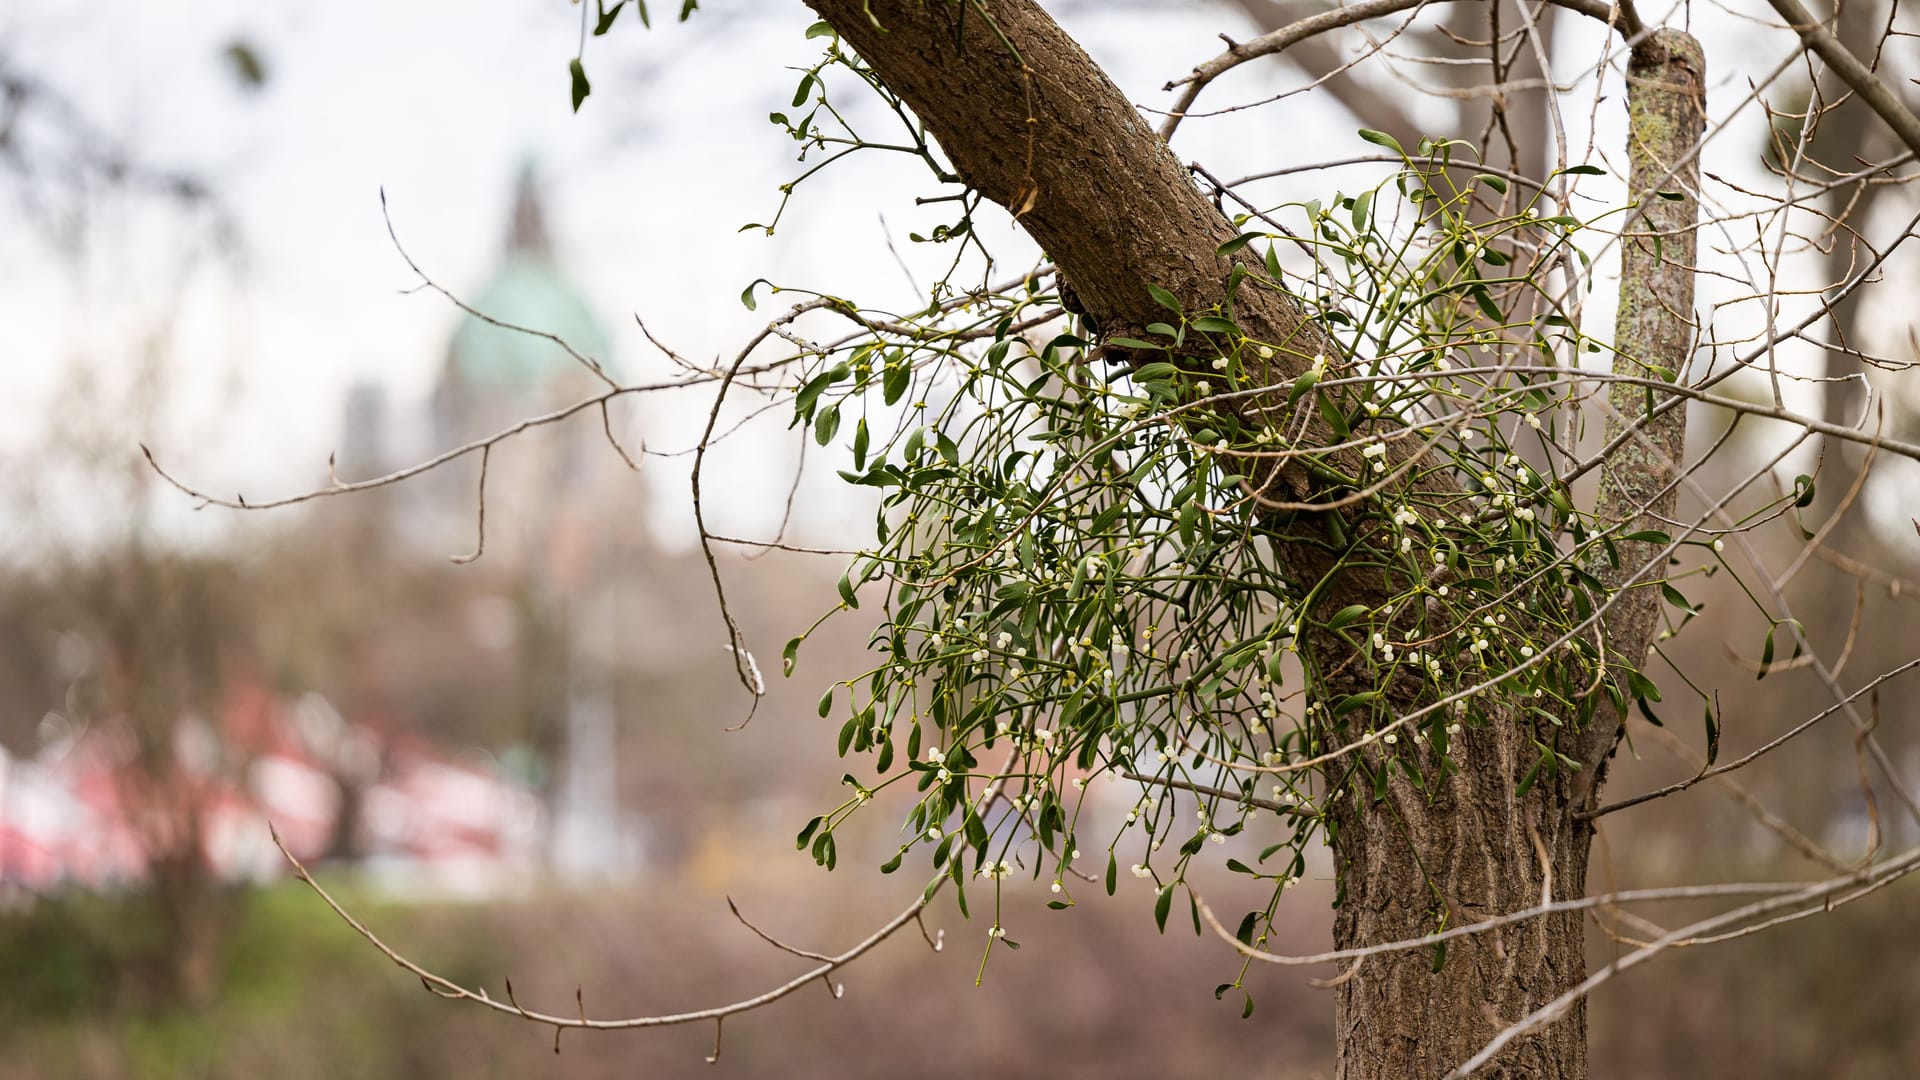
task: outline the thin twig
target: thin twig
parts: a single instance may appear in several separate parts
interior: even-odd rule
[[[1286,967],[1323,965],[1430,947],[1441,942],[1475,935],[1549,915],[1626,903],[1707,899],[1725,897],[1780,894],[1805,889],[1802,883],[1735,883],[1731,884],[1642,889],[1553,902],[1418,937],[1306,955],[1286,955],[1267,952],[1244,943],[1219,921],[1203,898],[1194,896],[1204,920],[1242,955],[1260,962]]]
[[[1877,867],[1810,885],[1788,894],[1756,902],[1675,930],[1605,967],[1503,1031],[1475,1055],[1445,1075],[1442,1080],[1468,1077],[1496,1057],[1507,1044],[1529,1031],[1558,1019],[1576,1002],[1613,977],[1640,964],[1669,948],[1726,939],[1732,935],[1709,938],[1701,936],[1813,901],[1813,905],[1787,915],[1790,919],[1825,911],[1920,869],[1920,848]],[[1849,889],[1859,889],[1851,896],[1836,900],[1834,895]],[[1765,928],[1783,920],[1770,920],[1743,933]]]
[[[477,561],[484,553],[486,534],[486,485],[490,464],[491,446],[482,449],[477,492],[477,541],[475,549],[470,554],[450,557],[453,563],[463,565]]]
[[[556,334],[505,321],[473,307],[436,282],[420,268],[399,240],[389,209],[385,191],[383,186],[379,192],[382,215],[391,241],[396,250],[425,287],[437,293],[465,313],[495,327],[549,341],[556,345],[610,388],[616,388],[619,384],[606,371],[600,362],[579,352],[563,338]]]
[[[1873,691],[1883,683],[1920,666],[1920,658],[1915,658],[1887,671],[1857,690],[1750,753],[1734,761],[1707,770],[1695,776],[1640,795],[1606,804],[1588,812],[1577,812],[1575,816],[1590,820],[1684,790],[1700,782],[1742,768],[1774,750],[1833,714],[1846,708],[1859,698]]]
[[[512,1001],[502,1003],[429,970],[389,946],[322,887],[303,864],[291,852],[270,823],[271,838],[293,868],[295,877],[310,887],[330,909],[391,962],[419,978],[428,989],[448,999],[470,1001],[501,1013],[560,1028],[611,1030],[669,1026],[714,1020],[764,1007],[851,963],[910,923],[917,922],[946,877],[937,878],[927,892],[846,951],[826,958],[819,966],[759,994],[727,1004],[688,1012],[648,1016],[600,1019],[586,1017],[583,1002],[578,995],[579,1015],[565,1016],[529,1010]]]
[[[769,323],[742,347],[721,379],[703,431],[698,442],[690,480],[693,508],[699,541],[715,591],[717,601],[728,635],[728,645],[734,652],[736,672],[740,681],[753,695],[753,703],[744,719],[730,731],[750,723],[761,696],[745,662],[746,643],[727,601],[724,584],[706,524],[702,485],[705,460],[728,390],[744,367],[750,354],[782,325],[793,321],[808,312],[833,306],[839,302],[829,298],[819,298],[795,306],[779,319]]]
[[[160,466],[152,450],[144,443],[138,444],[149,466],[169,485],[198,501],[197,509],[209,506],[243,510],[273,509],[325,498],[362,492],[396,484],[431,471],[460,458],[486,450],[531,429],[558,423],[586,410],[600,407],[613,398],[630,394],[673,390],[715,381],[718,377],[704,376],[699,378],[623,386],[576,401],[547,413],[525,418],[488,436],[461,445],[414,464],[367,480],[341,483],[336,480],[329,485],[266,501],[249,501],[240,496],[230,499],[215,496],[185,483]],[[792,361],[782,359],[754,369],[755,373],[777,369]]]
[[[1278,802],[1216,787],[1168,778],[1155,777],[1125,770],[1121,775],[1127,779],[1146,784],[1179,789],[1224,798],[1238,804],[1244,804],[1282,813],[1287,813],[1297,809]]]
[[[1168,83],[1163,89],[1186,88],[1158,131],[1163,141],[1170,138],[1203,89],[1222,74],[1249,61],[1280,52],[1301,41],[1363,21],[1425,6],[1433,0],[1361,0],[1304,18],[1246,42],[1232,44],[1226,52],[1194,68],[1191,74]],[[1599,0],[1551,0],[1558,5],[1617,27],[1629,38],[1636,38],[1644,32],[1630,6],[1624,5],[1617,9]]]
[[[787,944],[771,936],[746,918],[729,895],[726,899],[730,911],[739,922],[759,938],[776,948],[802,958],[831,963],[832,959],[829,955],[802,949]]]
[[[1840,79],[1847,83],[1909,149],[1920,155],[1920,120],[1890,88],[1840,41],[1821,21],[1815,19],[1799,0],[1767,0],[1770,4],[1800,37],[1807,48],[1819,56]]]

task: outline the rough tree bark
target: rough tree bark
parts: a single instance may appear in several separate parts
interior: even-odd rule
[[[1691,356],[1697,329],[1694,313],[1699,138],[1704,128],[1704,59],[1698,42],[1683,32],[1661,29],[1636,48],[1629,65],[1629,186],[1636,203],[1623,232],[1621,288],[1615,332],[1615,372],[1639,378],[1679,379]],[[1614,451],[1602,472],[1600,503],[1602,515],[1627,522],[1623,531],[1667,530],[1676,503],[1678,470],[1684,451],[1685,409],[1675,408],[1648,422]],[[1653,638],[1662,600],[1656,588],[1639,587],[1618,598],[1607,626],[1608,652],[1637,668]],[[1609,392],[1608,443],[1663,401],[1664,396],[1638,386],[1616,382]],[[1628,588],[1639,569],[1665,545],[1623,540],[1619,566],[1599,565],[1594,572],[1610,589]],[[1597,775],[1618,721],[1589,730],[1588,760]],[[1638,585],[1649,586],[1664,574],[1642,575]]]
[[[1193,184],[1184,168],[1102,70],[1031,0],[807,0],[919,116],[965,182],[1019,214],[1018,220],[1054,261],[1104,335],[1145,337],[1145,326],[1164,317],[1146,289],[1157,284],[1197,313],[1223,301],[1233,257],[1216,250],[1237,231]],[[1343,898],[1334,927],[1342,948],[1398,940],[1583,893],[1590,828],[1573,813],[1583,785],[1568,772],[1515,795],[1538,756],[1525,730],[1496,702],[1494,723],[1459,737],[1464,772],[1429,794],[1398,780],[1376,801],[1370,785],[1353,785],[1330,800]],[[1586,972],[1579,915],[1522,923],[1453,944],[1439,972],[1427,951],[1372,958],[1337,989],[1338,1071],[1345,1078],[1439,1076],[1479,1051],[1496,1033],[1580,981]],[[1661,297],[1632,308],[1621,350],[1674,372],[1682,366],[1685,334],[1664,329],[1663,314],[1690,324],[1693,186],[1687,158],[1700,114],[1700,51],[1683,35],[1661,33],[1636,50],[1633,67],[1635,191],[1655,182],[1686,197],[1646,202],[1644,232],[1662,234],[1659,244],[1630,242],[1627,270],[1656,274],[1647,286]],[[1234,302],[1234,319],[1252,338],[1284,344],[1257,379],[1284,386],[1333,345],[1292,298],[1274,290],[1241,288]],[[1517,1039],[1484,1075],[1571,1078],[1586,1074],[1584,1011]],[[1314,690],[1321,697],[1366,689],[1345,645],[1329,635],[1307,641],[1322,671],[1348,671]],[[1347,570],[1326,594],[1323,616],[1351,603],[1382,603],[1388,584],[1380,575]],[[1280,553],[1298,579],[1317,580],[1339,560],[1331,545],[1298,544]],[[1637,471],[1615,484],[1602,511],[1637,508],[1647,495]],[[1647,615],[1613,637],[1613,646],[1638,659]],[[1443,476],[1423,483],[1423,495],[1442,506],[1463,495]],[[1303,471],[1277,478],[1288,497],[1310,497],[1314,486]],[[1677,442],[1655,434],[1646,460],[1677,460]],[[1578,751],[1610,747],[1614,733],[1597,723]],[[1349,511],[1351,526],[1327,534],[1368,539],[1361,511]],[[1325,513],[1293,517],[1285,530],[1296,535],[1331,516]],[[1416,693],[1396,706],[1425,704]]]

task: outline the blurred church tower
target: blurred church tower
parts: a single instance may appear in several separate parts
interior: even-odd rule
[[[528,164],[518,176],[505,253],[487,284],[464,300],[493,320],[539,333],[524,332],[463,314],[449,345],[430,404],[434,445],[446,449],[501,431],[530,416],[549,412],[605,389],[606,383],[543,334],[554,335],[613,375],[609,338],[582,294],[557,265],[533,169]],[[564,534],[579,527],[580,501],[606,474],[604,456],[617,457],[598,432],[593,409],[572,420],[519,436],[493,453],[488,475],[488,504],[501,506],[500,552],[516,564],[539,559],[577,560],[581,538]],[[460,469],[447,472],[438,493],[472,529],[479,465],[476,455]],[[552,567],[563,576],[578,576],[583,567]]]
[[[646,502],[640,482],[606,441],[599,410],[590,408],[566,420],[523,432],[495,447],[486,466],[485,554],[466,572],[516,612],[520,659],[530,685],[528,726],[548,758],[553,782],[547,789],[554,871],[569,882],[629,877],[638,863],[637,831],[622,816],[618,800],[615,674],[634,562],[645,557],[645,529],[630,511]],[[429,402],[430,455],[465,444],[605,391],[609,385],[547,336],[554,335],[618,380],[609,337],[580,290],[560,269],[532,165],[518,173],[504,254],[480,290],[456,295],[495,322],[460,312]],[[393,526],[412,547],[428,546],[441,555],[469,553],[476,541],[481,459],[476,452],[422,478],[397,506]],[[347,421],[356,444],[383,454],[388,440],[363,429],[381,423],[384,405],[356,392]]]

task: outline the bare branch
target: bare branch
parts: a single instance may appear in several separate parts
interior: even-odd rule
[[[383,186],[379,192],[382,214],[392,245],[422,283],[414,288],[425,288],[437,293],[465,313],[495,327],[549,341],[563,350],[573,359],[609,387],[617,387],[618,383],[608,374],[598,360],[580,353],[563,338],[553,333],[523,326],[499,319],[468,304],[425,274],[400,242],[389,209],[385,191]]]
[[[1364,21],[1426,6],[1434,0],[1364,0],[1310,16],[1246,42],[1232,44],[1226,52],[1196,67],[1191,74],[1166,84],[1165,90],[1187,87],[1158,131],[1163,139],[1169,139],[1205,87],[1222,74],[1249,61],[1280,52],[1301,41]],[[1599,0],[1552,0],[1560,6],[1620,28],[1630,38],[1638,37],[1642,30],[1629,5],[1617,9]]]
[[[1244,804],[1278,812],[1289,812],[1295,808],[1279,802],[1240,793],[1217,787],[1172,779],[1151,776],[1131,771],[1121,773],[1126,779],[1146,784],[1179,789],[1226,799],[1238,804]]]
[[[1424,948],[1550,915],[1629,903],[1695,900],[1712,898],[1793,893],[1805,890],[1803,883],[1785,882],[1683,886],[1629,890],[1548,903],[1419,937],[1314,954],[1286,955],[1263,951],[1240,940],[1222,923],[1203,899],[1195,898],[1203,918],[1218,935],[1242,955],[1259,962],[1286,967],[1317,966]]]
[[[581,400],[547,413],[524,419],[491,435],[464,444],[413,465],[364,481],[340,482],[336,479],[327,486],[264,501],[249,501],[240,496],[229,499],[210,494],[179,479],[160,466],[152,450],[143,443],[139,446],[149,466],[169,485],[196,500],[199,508],[211,506],[240,510],[268,510],[335,496],[367,491],[399,483],[431,471],[457,459],[476,453],[486,453],[493,447],[532,429],[561,422],[581,412],[600,407],[613,398],[630,394],[679,389],[714,381],[716,377],[700,376],[695,378],[619,387]],[[789,361],[776,361],[756,370],[772,370],[785,365]]]
[[[1842,43],[1823,22],[1814,18],[1799,0],[1767,0],[1773,8],[1801,38],[1807,48],[1819,56],[1878,115],[1909,150],[1920,156],[1920,120],[1880,78]]]
[[[739,922],[755,935],[776,948],[802,958],[831,964],[833,958],[828,955],[798,948],[780,941],[762,930],[743,915],[729,895],[726,899],[730,911]]]
[[[489,471],[491,447],[485,447],[482,451],[476,500],[477,510],[477,530],[476,547],[470,554],[450,557],[453,563],[463,565],[476,561],[483,555],[485,546],[486,502],[486,484]]]
[[[1607,804],[1582,815],[1589,818],[1596,818],[1683,790],[1700,782],[1740,769],[1766,755],[1828,717],[1850,706],[1861,697],[1873,692],[1883,683],[1920,666],[1920,658],[1915,658],[1883,673],[1862,687],[1757,749],[1734,761],[1710,769],[1694,777],[1637,796]]]
[[[563,1029],[615,1030],[669,1026],[708,1021],[721,1022],[725,1017],[764,1007],[855,961],[908,924],[917,922],[945,877],[936,878],[931,889],[849,949],[836,955],[824,956],[820,965],[761,994],[723,1005],[688,1012],[636,1017],[597,1019],[586,1016],[583,1000],[577,993],[578,1014],[569,1016],[544,1013],[524,1008],[514,1001],[509,989],[509,1002],[495,1001],[482,990],[471,990],[427,969],[395,950],[343,907],[293,855],[270,824],[273,841],[294,869],[295,877],[310,887],[334,913],[393,963],[419,978],[428,989],[446,998],[473,1002],[495,1011],[540,1024],[555,1026],[556,1034]]]
[[[797,305],[754,335],[739,352],[720,380],[704,429],[698,442],[691,477],[692,504],[700,543],[715,591],[717,602],[729,636],[728,647],[733,650],[737,675],[742,685],[754,694],[754,703],[738,728],[751,721],[761,695],[745,661],[746,645],[737,621],[728,605],[724,584],[709,536],[702,497],[703,471],[706,457],[728,390],[743,369],[750,354],[785,324],[790,323],[807,312],[836,306],[838,302],[828,298],[820,298]]]
[[[1530,1030],[1559,1019],[1575,1003],[1600,985],[1672,947],[1725,939],[1731,935],[1714,938],[1701,938],[1707,934],[1799,906],[1787,919],[1827,911],[1920,869],[1920,848],[1874,868],[1820,882],[1782,896],[1756,902],[1672,931],[1637,951],[1611,963],[1502,1032],[1481,1051],[1445,1075],[1442,1080],[1467,1077],[1495,1058],[1506,1045]],[[1778,919],[1741,931],[1745,933],[1777,924]],[[1838,895],[1856,889],[1851,896]]]
[[[1716,778],[1716,786],[1750,814],[1757,823],[1777,835],[1782,841],[1807,858],[1835,872],[1846,872],[1852,868],[1772,812],[1754,795],[1732,778],[1722,775]],[[1698,773],[1706,773],[1711,764],[1667,728],[1646,725],[1642,731],[1676,757],[1696,768]]]

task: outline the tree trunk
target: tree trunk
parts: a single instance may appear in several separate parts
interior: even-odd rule
[[[1338,828],[1335,854],[1344,893],[1335,918],[1335,945],[1348,948],[1411,938],[1556,900],[1583,897],[1590,828],[1569,815],[1573,774],[1541,780],[1522,798],[1515,793],[1538,757],[1523,727],[1501,710],[1485,728],[1464,727],[1452,747],[1463,772],[1433,789],[1431,799],[1396,772],[1388,782],[1384,801],[1360,784],[1329,807]],[[1337,988],[1337,1076],[1343,1078],[1436,1078],[1470,1058],[1502,1031],[1586,977],[1582,917],[1577,911],[1531,920],[1447,943],[1447,949],[1406,951],[1365,958]],[[1480,1076],[1574,1078],[1586,1076],[1586,1025],[1584,1001],[1565,1018],[1518,1040]],[[1370,770],[1382,765],[1379,753],[1363,751]]]
[[[196,844],[150,860],[150,896],[164,934],[156,945],[157,990],[164,1005],[170,1008],[204,1009],[218,1001],[222,984],[230,903],[227,891],[214,875]]]
[[[1633,51],[1628,70],[1630,200],[1634,204],[1621,239],[1622,281],[1616,323],[1614,373],[1670,381],[1681,378],[1692,354],[1697,328],[1694,313],[1699,167],[1697,152],[1704,125],[1704,58],[1698,41],[1679,31],[1660,29]],[[1597,513],[1603,525],[1622,523],[1621,532],[1667,531],[1677,499],[1677,484],[1684,454],[1685,409],[1678,406],[1645,423],[1611,454],[1602,471]],[[1654,637],[1663,600],[1654,583],[1665,577],[1664,566],[1642,571],[1648,561],[1661,557],[1665,544],[1624,540],[1618,543],[1619,566],[1601,562],[1593,570],[1609,590],[1625,590],[1614,602],[1605,630],[1609,662],[1641,668]],[[1667,396],[1641,386],[1618,383],[1609,388],[1606,436],[1609,443],[1664,402]],[[1597,784],[1622,719],[1604,705],[1581,754]]]
[[[1868,143],[1885,138],[1869,108],[1856,98],[1847,100],[1848,88],[1828,71],[1817,95],[1810,95],[1808,109],[1824,102],[1832,111],[1820,118],[1813,133],[1807,157],[1826,169],[1851,172],[1873,157]],[[1834,424],[1854,424],[1863,395],[1854,381],[1866,368],[1849,349],[1863,348],[1857,291],[1833,305],[1831,334],[1837,346],[1827,352],[1823,418]],[[1836,8],[1836,35],[1856,55],[1872,55],[1875,34],[1886,20],[1880,3],[1854,0]],[[1832,233],[1823,277],[1830,287],[1856,274],[1871,255],[1853,232],[1835,227]],[[1829,213],[1840,220],[1867,221],[1882,187],[1861,182],[1835,191]],[[1848,447],[1835,446],[1833,470],[1821,478],[1822,510],[1831,513],[1855,471],[1847,466]],[[1802,174],[1825,175],[1821,168],[1799,167]],[[1790,160],[1794,146],[1783,146]]]
[[[1193,313],[1221,304],[1235,258],[1257,272],[1251,253],[1222,258],[1216,250],[1237,231],[1190,181],[1188,173],[1097,65],[1031,0],[808,0],[924,123],[962,179],[997,203],[1020,209],[1018,219],[1054,262],[1105,336],[1145,337],[1144,326],[1165,317],[1146,287],[1168,289]],[[1377,799],[1372,782],[1346,774],[1330,804],[1342,898],[1335,925],[1336,944],[1344,948],[1389,942],[1583,893],[1590,829],[1573,815],[1578,777],[1566,771],[1515,794],[1539,756],[1511,701],[1487,708],[1494,722],[1458,735],[1463,773],[1422,793],[1397,773]],[[1372,957],[1340,985],[1337,1012],[1340,1077],[1437,1077],[1479,1051],[1494,1035],[1581,980],[1585,973],[1581,918],[1565,914],[1450,943],[1442,965],[1430,950]],[[1252,338],[1285,344],[1253,381],[1285,386],[1333,344],[1292,298],[1273,289],[1240,289],[1233,318]],[[1586,1074],[1584,1008],[1566,1021],[1540,1027],[1513,1042],[1486,1075],[1573,1078]],[[1304,643],[1331,677],[1314,691],[1323,698],[1364,687],[1348,646],[1329,633]],[[1352,603],[1378,604],[1390,594],[1381,571],[1344,570],[1319,601],[1326,614]],[[1688,85],[1698,101],[1698,48],[1658,64],[1636,54],[1634,86]],[[1339,562],[1328,543],[1283,544],[1280,555],[1298,580],[1317,581]],[[1273,532],[1360,535],[1321,513],[1295,517]],[[1422,480],[1425,501],[1443,508],[1465,497],[1448,476]],[[1303,470],[1277,478],[1289,498],[1307,498],[1314,487]],[[1671,144],[1649,141],[1650,159],[1637,144],[1633,161],[1672,162]],[[1694,212],[1692,196],[1650,209],[1650,213]],[[1657,38],[1642,52],[1665,57],[1674,38]],[[1577,735],[1567,735],[1610,747],[1613,730]],[[1360,755],[1368,773],[1382,763],[1377,746]],[[1411,688],[1396,709],[1429,704]],[[1360,509],[1344,520],[1367,527]],[[1666,187],[1693,189],[1685,176]]]

